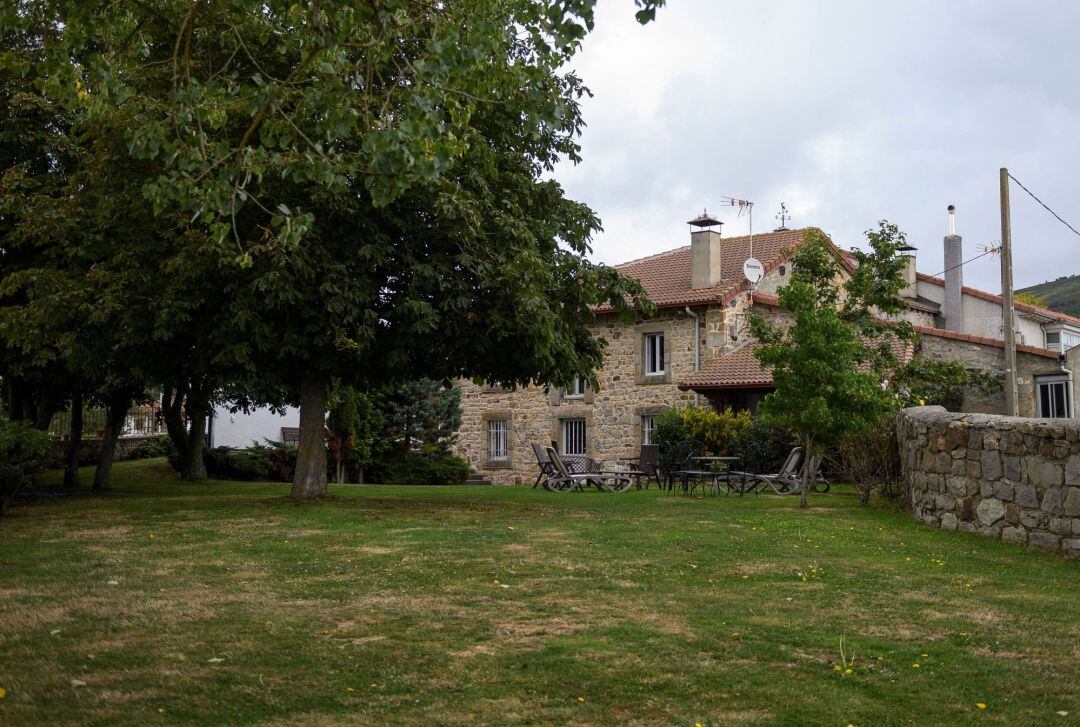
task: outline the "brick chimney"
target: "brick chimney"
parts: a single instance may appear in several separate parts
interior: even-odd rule
[[[962,238],[955,233],[955,205],[948,205],[949,234],[944,237],[944,260],[945,270],[944,303],[942,307],[945,329],[961,333],[964,329],[962,295],[963,280],[962,269],[963,260],[962,253]]]
[[[722,248],[720,227],[724,224],[704,213],[687,223],[694,228],[691,233],[692,272],[691,289],[705,289],[714,287],[722,281]]]

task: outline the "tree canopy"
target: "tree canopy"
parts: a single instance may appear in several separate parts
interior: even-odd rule
[[[912,337],[910,324],[885,320],[884,316],[900,312],[903,262],[895,253],[905,238],[896,226],[883,221],[867,235],[871,250],[855,252],[855,266],[845,276],[835,250],[822,231],[809,230],[805,244],[794,253],[790,281],[778,291],[780,308],[790,316],[789,325],[771,324],[757,316],[751,319],[751,332],[762,344],[754,354],[772,373],[775,390],[764,398],[760,406],[761,414],[799,434],[807,460],[820,457],[824,447],[877,424],[890,405],[891,395],[887,390],[889,376],[897,370],[899,362],[892,342]],[[805,467],[801,491],[801,505],[806,506],[811,467]]]
[[[207,391],[230,387],[244,403],[301,403],[301,449],[293,495],[317,499],[326,489],[323,425],[328,383],[335,378],[367,388],[421,376],[441,380],[465,376],[503,384],[565,384],[577,374],[589,378],[602,361],[603,344],[587,330],[593,305],[606,304],[627,315],[648,305],[638,284],[586,259],[590,237],[600,226],[594,214],[546,177],[559,159],[577,160],[583,82],[565,66],[592,25],[595,0],[453,0],[441,3],[412,0],[289,3],[242,0],[148,0],[138,3],[23,0],[1,11],[5,28],[34,28],[34,68],[9,55],[2,61],[12,78],[51,100],[69,124],[83,183],[66,185],[64,203],[78,208],[74,217],[38,217],[37,233],[50,257],[13,271],[38,285],[45,269],[59,281],[49,294],[7,298],[12,308],[44,316],[60,335],[87,337],[58,313],[79,296],[89,301],[86,270],[100,271],[113,298],[98,313],[109,336],[67,368],[82,371],[108,341],[136,342],[156,349],[157,359],[126,347],[108,374],[120,383],[152,381],[172,392],[202,390],[184,406],[206,409]],[[664,0],[635,0],[639,21],[648,22]],[[140,316],[116,294],[125,289],[150,309]],[[125,204],[134,209],[133,224],[125,225]]]

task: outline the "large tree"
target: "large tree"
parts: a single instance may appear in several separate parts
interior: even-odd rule
[[[870,250],[855,252],[855,267],[845,274],[836,251],[822,231],[809,230],[806,241],[793,257],[790,281],[778,291],[780,308],[787,314],[786,322],[770,324],[758,316],[751,319],[751,332],[762,344],[754,354],[772,373],[775,390],[763,399],[759,409],[766,418],[783,425],[799,435],[807,461],[819,460],[826,447],[879,424],[893,397],[886,382],[899,368],[896,341],[903,342],[913,334],[910,325],[888,320],[902,309],[903,260],[895,254],[905,237],[896,226],[883,221],[867,234]],[[812,467],[804,467],[800,490],[801,506],[806,507]]]
[[[301,445],[292,496],[309,500],[325,493],[324,417],[328,382],[334,377],[368,386],[423,376],[439,379],[470,376],[506,384],[565,383],[575,375],[589,376],[602,360],[603,345],[589,334],[590,306],[607,302],[623,313],[642,303],[640,286],[585,258],[597,220],[588,208],[565,199],[558,185],[542,178],[560,157],[576,160],[580,96],[586,92],[577,76],[563,69],[592,23],[593,0],[453,0],[439,4],[418,0],[287,3],[232,0],[148,0],[138,3],[23,2],[22,13],[52,9],[60,39],[47,46],[52,72],[90,125],[125,129],[129,154],[161,169],[143,180],[140,191],[159,215],[183,215],[188,227],[217,247],[211,266],[234,305],[232,363],[255,374],[248,392],[283,391],[301,406]],[[663,0],[637,0],[639,20],[647,21]]]

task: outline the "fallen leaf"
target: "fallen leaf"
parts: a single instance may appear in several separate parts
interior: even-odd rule
[[[51,636],[52,635],[56,635],[60,633],[62,631],[59,629],[54,629],[50,631]]]
[[[70,685],[73,687],[83,687],[88,684],[83,680],[74,678],[70,680]]]
[[[114,586],[119,585],[119,581],[115,580],[111,580],[106,583],[109,585]]]
[[[213,657],[215,658],[211,658],[207,661],[210,663],[220,663],[224,661],[224,659],[223,658]]]

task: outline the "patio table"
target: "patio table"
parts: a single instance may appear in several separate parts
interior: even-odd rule
[[[714,494],[720,491],[719,484],[722,477],[730,488],[731,484],[732,464],[741,461],[741,456],[694,456],[692,460],[702,463],[702,469],[690,472],[703,475],[711,476]],[[743,488],[739,486],[739,494],[743,495]],[[718,468],[723,465],[723,469]]]

